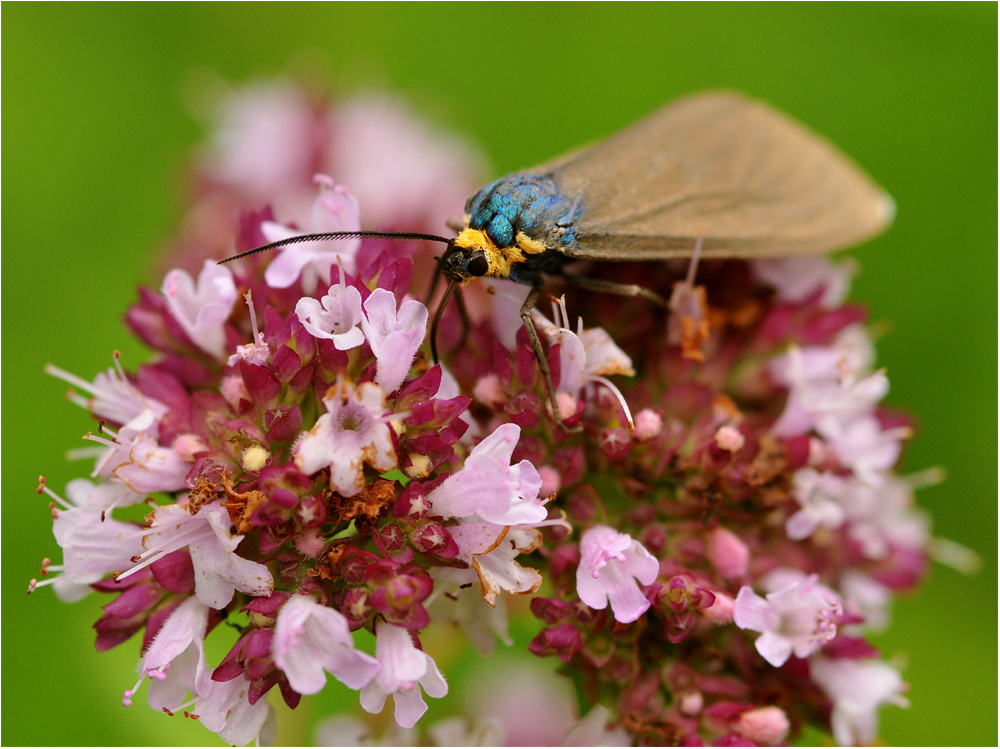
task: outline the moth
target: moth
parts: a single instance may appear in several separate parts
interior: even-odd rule
[[[827,140],[768,105],[734,92],[707,92],[676,100],[605,140],[539,166],[510,174],[486,185],[469,198],[456,237],[417,233],[364,231],[299,235],[221,260],[225,262],[299,242],[345,238],[419,239],[446,244],[438,269],[449,285],[434,317],[431,334],[432,353],[437,361],[436,332],[443,310],[455,288],[481,277],[505,278],[531,287],[520,311],[544,379],[555,419],[560,423],[551,373],[530,314],[542,294],[546,276],[557,276],[574,285],[596,291],[647,298],[661,306],[675,309],[685,304],[684,292],[669,301],[644,288],[571,273],[564,267],[575,261],[652,261],[689,257],[745,259],[815,255],[858,244],[882,232],[893,221],[894,201],[865,172]],[[693,290],[693,266],[686,283],[688,298]]]

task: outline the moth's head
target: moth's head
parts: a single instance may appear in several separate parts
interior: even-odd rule
[[[498,251],[487,235],[480,230],[465,229],[453,242],[449,252],[442,260],[442,273],[449,279],[464,285],[474,278],[489,275],[494,263],[493,257]]]

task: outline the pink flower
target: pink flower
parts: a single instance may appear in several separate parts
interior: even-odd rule
[[[856,265],[851,259],[837,264],[825,257],[789,258],[758,260],[751,263],[755,274],[760,279],[776,289],[776,298],[780,301],[798,303],[803,302],[821,289],[820,306],[826,309],[832,309],[840,305],[849,292],[851,280],[856,270]]]
[[[255,309],[253,304],[251,292],[247,291],[244,296],[250,315],[253,337],[253,341],[249,344],[237,346],[237,353],[229,357],[227,361],[228,367],[236,366],[240,360],[259,366],[266,364],[270,358],[270,352],[269,345],[265,342],[263,334],[259,330]]]
[[[196,283],[186,271],[178,269],[171,270],[165,277],[162,291],[172,315],[194,344],[217,359],[225,358],[226,337],[225,324],[231,313],[237,298],[237,292],[231,271],[225,266],[207,259]]]
[[[60,599],[70,603],[79,600],[91,592],[90,584],[97,582],[107,574],[127,568],[132,564],[131,558],[142,552],[142,538],[144,531],[136,524],[120,522],[107,517],[102,507],[88,504],[96,492],[94,485],[81,478],[67,486],[68,501],[56,494],[43,484],[41,488],[63,508],[53,507],[53,533],[63,552],[63,565],[46,565],[46,572],[62,573],[40,582],[33,581],[29,591],[50,583]]]
[[[339,283],[330,286],[326,295],[320,301],[310,297],[299,298],[294,311],[305,329],[314,337],[332,340],[337,350],[348,350],[364,343],[364,335],[358,325],[363,320],[361,295],[357,288],[347,285],[345,274],[341,270]]]
[[[361,706],[370,713],[380,713],[388,695],[393,694],[395,705],[395,718],[398,724],[406,729],[412,727],[428,709],[421,695],[420,686],[432,697],[441,698],[447,694],[448,688],[433,659],[415,646],[410,631],[377,620],[375,625],[376,649],[379,670],[374,680],[361,690]]]
[[[191,466],[173,449],[160,446],[155,439],[144,434],[140,434],[131,445],[127,460],[113,468],[113,474],[134,492],[144,495],[155,492],[169,492],[183,490],[186,485],[186,478]]]
[[[814,575],[794,581],[762,598],[745,585],[741,588],[734,604],[734,620],[738,627],[763,633],[756,641],[757,651],[774,667],[782,666],[794,652],[797,657],[804,658],[815,652],[836,635],[836,619],[843,613],[839,597],[827,588],[817,583]]]
[[[236,589],[253,596],[269,596],[273,590],[273,580],[267,566],[240,557],[234,552],[243,539],[242,535],[232,535],[229,514],[217,501],[200,508],[196,514],[191,515],[187,507],[181,504],[163,505],[153,513],[153,519],[143,539],[144,552],[139,556],[136,564],[116,579],[123,579],[172,552],[187,547],[190,552],[195,573],[195,593],[201,602],[214,609],[221,609],[231,601]]]
[[[872,415],[860,415],[850,420],[829,416],[819,420],[816,427],[829,449],[843,466],[852,470],[858,478],[876,487],[883,481],[883,474],[894,466],[901,451],[900,441],[910,435],[910,430],[905,427],[883,430],[877,418]]]
[[[634,424],[636,429],[633,434],[634,438],[640,441],[647,441],[652,439],[660,433],[663,427],[663,419],[660,413],[652,409],[645,408],[636,415]]]
[[[365,484],[363,464],[367,463],[381,473],[391,470],[398,464],[388,422],[392,416],[386,413],[384,395],[375,383],[362,383],[356,388],[339,380],[327,393],[323,401],[327,411],[298,443],[295,449],[295,464],[303,473],[310,475],[324,468],[330,468],[330,486],[344,496],[356,496]]]
[[[771,370],[776,380],[790,389],[785,411],[771,429],[774,435],[788,437],[804,434],[822,420],[836,424],[870,412],[886,394],[889,386],[884,371],[879,371],[861,378],[857,378],[857,370],[852,367],[844,370],[845,354],[835,349],[831,350],[818,347],[803,349],[793,345],[785,356],[774,360]]]
[[[556,323],[549,322],[541,313],[534,311],[533,316],[536,323],[554,343],[560,343],[560,382],[558,390],[578,399],[585,385],[592,383],[599,383],[610,389],[620,403],[630,427],[633,426],[632,416],[623,396],[616,386],[604,376],[609,375],[619,375],[634,376],[635,372],[630,359],[613,341],[606,331],[600,328],[584,330],[582,318],[578,318],[577,332],[573,333],[570,328],[564,297],[557,304],[553,302],[553,311]]]
[[[831,723],[836,741],[843,746],[870,745],[877,737],[878,717],[877,708],[883,704],[894,704],[901,707],[909,707],[909,701],[901,694],[906,688],[898,671],[887,664],[875,660],[829,659],[817,657],[810,661],[810,675],[834,703]]]
[[[377,660],[355,648],[346,618],[334,609],[321,605],[305,595],[292,595],[278,612],[273,643],[274,662],[285,674],[292,688],[302,694],[315,694],[322,690],[327,681],[324,670],[352,689],[360,689],[369,683],[379,668]]]
[[[914,505],[912,486],[906,480],[884,473],[875,487],[861,485],[848,495],[845,510],[848,521],[848,535],[860,544],[865,557],[876,560],[883,559],[889,555],[893,547],[924,553],[930,538],[930,521],[926,513]]]
[[[92,384],[51,364],[45,366],[45,372],[61,379],[91,394],[91,398],[85,398],[71,390],[68,397],[71,401],[87,409],[97,418],[102,418],[114,423],[124,425],[128,424],[148,410],[153,413],[153,426],[148,429],[156,437],[155,426],[168,410],[166,405],[142,393],[132,385],[122,369],[117,351],[114,357],[114,367],[97,375]]]
[[[496,525],[535,525],[545,519],[548,511],[537,500],[542,481],[533,464],[525,460],[514,466],[510,465],[511,456],[520,436],[520,428],[514,424],[503,424],[476,446],[468,456],[462,469],[449,477],[428,495],[434,517],[456,518],[475,516]]]
[[[279,255],[270,263],[265,274],[265,281],[273,288],[282,289],[290,287],[301,275],[303,291],[310,293],[316,288],[317,278],[329,287],[331,280],[330,268],[339,262],[348,273],[355,273],[355,257],[360,246],[360,238],[297,243],[282,248]],[[270,243],[305,234],[360,230],[358,201],[343,186],[335,185],[333,179],[318,173],[313,180],[319,187],[319,194],[314,203],[308,227],[304,230],[296,230],[275,222],[266,221],[261,224],[261,231]]]
[[[597,525],[584,532],[580,542],[581,560],[576,573],[577,592],[583,602],[595,609],[603,609],[610,603],[616,620],[623,623],[635,622],[651,605],[637,584],[650,585],[656,578],[659,571],[658,561],[639,542],[632,539],[628,534],[620,533],[609,527]]]
[[[397,314],[395,296],[385,289],[375,289],[364,303],[365,317],[361,319],[361,327],[377,361],[377,371],[375,380],[387,395],[397,390],[411,369],[414,359],[424,339],[428,315],[427,309],[421,302],[410,300],[402,303]]]
[[[447,220],[461,214],[466,198],[477,185],[474,176],[483,169],[481,158],[466,144],[457,138],[434,130],[413,115],[405,104],[382,95],[366,94],[346,102],[331,113],[331,129],[335,136],[330,143],[326,167],[348,186],[365,207],[366,225],[376,229],[426,227],[433,231],[442,231]]]
[[[191,597],[171,613],[142,657],[139,667],[139,681],[133,689],[124,691],[123,703],[127,706],[131,705],[131,700],[143,679],[148,676],[151,680],[147,699],[151,707],[156,710],[163,708],[173,710],[182,704],[189,689],[197,698],[207,695],[216,683],[211,680],[211,673],[206,668],[203,642],[206,634],[209,609],[195,597]]]
[[[213,682],[212,688],[208,695],[199,697],[192,712],[197,715],[201,723],[208,729],[218,734],[223,741],[234,746],[245,746],[259,737],[266,729],[266,723],[273,718],[273,711],[268,704],[266,699],[258,699],[251,705],[249,698],[251,684],[244,675],[222,682]]]
[[[479,592],[487,603],[494,606],[501,589],[520,594],[535,592],[541,584],[542,577],[535,569],[521,567],[514,559],[522,553],[530,553],[541,545],[542,537],[540,531],[529,528],[513,528],[490,523],[466,522],[448,529],[459,550],[458,559],[467,562],[479,578]]]
[[[808,538],[820,527],[834,529],[843,525],[845,514],[840,499],[850,488],[846,480],[835,474],[818,472],[811,468],[802,468],[793,475],[793,493],[800,506],[799,510],[786,520],[786,531],[790,539],[797,540]]]
[[[317,132],[312,104],[296,86],[283,81],[253,83],[227,94],[219,103],[217,128],[214,134],[209,165],[214,178],[243,190],[254,202],[269,201],[304,182],[309,177]]]

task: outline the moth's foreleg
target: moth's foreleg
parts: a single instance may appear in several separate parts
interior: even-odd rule
[[[567,426],[560,417],[555,388],[553,384],[548,360],[543,349],[531,316],[532,311],[542,292],[542,287],[538,285],[533,286],[521,308],[520,315],[524,325],[528,332],[535,356],[546,387],[553,416],[558,426],[569,432],[579,432],[583,426],[572,428]]]

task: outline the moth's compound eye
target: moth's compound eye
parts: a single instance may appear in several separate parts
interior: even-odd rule
[[[466,266],[466,270],[469,275],[476,277],[480,277],[486,274],[489,269],[489,262],[483,253],[480,252],[473,255],[468,261]]]

